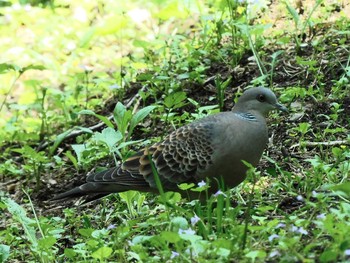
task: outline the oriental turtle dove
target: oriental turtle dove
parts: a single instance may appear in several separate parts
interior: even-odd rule
[[[223,178],[225,186],[231,188],[236,186],[244,180],[246,176],[247,166],[241,161],[243,160],[254,166],[258,164],[268,140],[268,132],[265,118],[270,111],[275,109],[283,111],[288,111],[283,105],[279,104],[275,95],[270,89],[260,87],[246,90],[238,100],[232,111],[214,114],[193,122],[178,129],[169,134],[163,141],[141,150],[125,161],[122,165],[99,172],[88,176],[85,184],[56,196],[53,200],[88,195],[95,195],[99,197],[113,193],[130,190],[149,191],[157,191],[157,187],[153,172],[156,171],[165,190],[179,191],[178,184],[185,183],[197,183],[208,178]],[[152,164],[155,169],[152,170]]]

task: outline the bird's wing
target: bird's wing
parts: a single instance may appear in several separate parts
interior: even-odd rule
[[[93,174],[89,175],[86,183],[68,191],[55,196],[52,200],[56,200],[87,195],[96,195],[100,197],[110,193],[128,191],[126,190],[155,191],[157,187],[152,167],[153,164],[162,184],[163,188],[167,190],[178,190],[177,184],[188,182],[197,182],[203,178],[197,178],[198,173],[206,170],[212,163],[214,148],[212,144],[212,140],[213,128],[215,123],[207,120],[205,122],[198,121],[178,129],[173,132],[165,138],[163,142],[155,144],[138,152],[133,156],[127,159],[122,165]]]
[[[208,121],[204,122],[199,121],[180,128],[176,130],[166,137],[163,142],[154,145],[139,152],[125,161],[122,166],[122,169],[139,178],[141,174],[152,188],[156,187],[152,166],[152,161],[162,184],[165,189],[177,189],[177,184],[188,182],[196,182],[201,178],[197,178],[199,172],[205,171],[212,163],[214,148],[212,144],[212,138],[214,122]]]

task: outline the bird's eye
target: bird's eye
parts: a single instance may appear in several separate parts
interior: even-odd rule
[[[263,94],[259,94],[257,97],[257,100],[260,102],[265,102],[265,96]]]

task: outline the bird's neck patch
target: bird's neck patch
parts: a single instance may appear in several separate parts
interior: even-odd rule
[[[243,112],[238,112],[234,114],[236,115],[236,116],[244,120],[248,121],[252,121],[256,122],[257,120],[257,118],[252,114],[248,112],[242,113]]]

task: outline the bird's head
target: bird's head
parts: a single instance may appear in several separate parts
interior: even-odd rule
[[[246,90],[238,100],[234,108],[234,111],[239,112],[250,112],[254,111],[259,113],[265,116],[271,111],[276,109],[284,112],[288,112],[287,108],[278,102],[276,96],[270,89],[262,87],[253,88]]]

